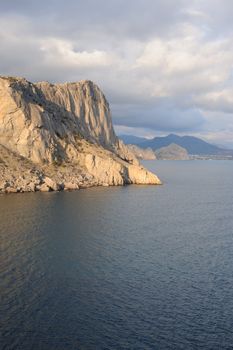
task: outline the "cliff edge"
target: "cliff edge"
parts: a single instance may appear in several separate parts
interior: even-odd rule
[[[75,83],[53,84],[46,82],[32,83],[23,78],[9,77],[0,77],[0,192],[20,192],[42,190],[51,190],[74,189],[97,185],[150,184],[160,184],[158,177],[141,166],[132,152],[117,137],[113,128],[109,105],[104,95],[98,87],[91,81],[82,81]]]

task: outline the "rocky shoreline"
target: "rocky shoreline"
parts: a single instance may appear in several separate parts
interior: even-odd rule
[[[10,151],[5,147],[0,144],[0,194],[13,193],[35,192],[68,191],[88,188],[96,186],[112,186],[129,184],[134,183],[144,183],[143,179],[137,178],[140,169],[143,176],[146,176],[145,180],[149,184],[160,183],[159,179],[142,167],[136,166],[136,178],[133,180],[133,174],[130,176],[125,172],[120,173],[116,163],[119,167],[121,165],[111,158],[108,151],[106,155],[106,150],[95,147],[95,155],[92,153],[86,153],[86,162],[85,166],[81,164],[63,163],[59,165],[53,164],[39,165],[34,163],[29,160]],[[103,164],[99,172],[95,168],[100,168],[93,163],[93,158],[97,161],[101,161]],[[127,167],[128,163],[118,159],[120,161]],[[110,162],[110,167],[105,164]],[[94,148],[90,144],[89,148]],[[97,151],[102,153],[97,155]],[[130,167],[135,168],[131,164]],[[85,145],[87,148],[87,141]],[[119,170],[125,170],[123,168]]]

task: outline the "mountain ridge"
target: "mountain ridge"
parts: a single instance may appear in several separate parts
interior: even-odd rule
[[[174,134],[170,134],[164,137],[157,137],[145,141],[145,140],[137,144],[139,146],[142,148],[150,147],[154,150],[164,147],[169,146],[172,142],[186,149],[189,154],[207,155],[205,154],[214,155],[225,154],[233,152],[233,151],[221,148],[215,145],[209,143],[199,138],[192,136],[187,135],[181,136]]]

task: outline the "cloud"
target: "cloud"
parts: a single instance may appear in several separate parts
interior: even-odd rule
[[[177,95],[181,93],[199,94],[219,87],[219,85],[223,84],[230,78],[233,62],[232,39],[226,39],[211,41],[207,41],[201,31],[189,27],[188,30],[184,29],[184,32],[179,36],[170,40],[165,40],[157,39],[146,44],[145,48],[140,57],[137,58],[135,68],[143,71],[151,76],[159,77],[159,86],[162,95]],[[158,94],[156,86],[155,95]]]
[[[172,27],[177,19],[179,9],[185,2],[185,0],[157,0],[156,2],[153,0],[98,0],[68,0],[65,4],[63,0],[48,0],[42,3],[29,0],[10,0],[8,1],[0,0],[0,13],[4,15],[18,15],[27,17],[32,19],[38,30],[45,34],[64,36],[69,36],[73,38],[79,35],[83,36],[86,33],[97,34],[101,36],[110,34],[111,38],[129,38],[139,40],[144,40],[156,34],[163,34],[167,33],[168,27]]]
[[[223,112],[227,114],[233,114],[233,87],[229,87],[231,88],[226,88],[222,90],[210,92],[203,95],[197,97],[197,102],[204,110],[208,111]]]
[[[44,53],[44,58],[47,62],[47,64],[53,64],[59,61],[59,65],[63,67],[67,66],[72,67],[70,66],[77,67],[91,67],[108,66],[114,63],[114,55],[108,53],[104,51],[98,50],[94,50],[90,52],[85,51],[79,51],[75,49],[71,41],[62,40],[51,38],[40,41],[41,43],[40,50]]]
[[[114,113],[117,117],[114,117],[115,124],[120,125],[126,125],[132,127],[145,128],[160,132],[164,131],[168,132],[172,130],[176,132],[193,131],[199,130],[205,122],[204,118],[198,110],[189,109],[181,110],[174,107],[172,101],[165,100],[155,105],[153,103],[145,109],[145,105],[124,105],[123,107],[118,105],[113,105]]]

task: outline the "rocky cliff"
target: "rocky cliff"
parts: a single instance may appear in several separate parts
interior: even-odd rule
[[[159,179],[140,165],[132,152],[117,137],[114,131],[108,102],[99,88],[92,81],[81,81],[77,83],[53,84],[46,82],[33,84],[22,78],[0,77],[0,191],[5,192],[13,191],[43,190],[68,189],[98,185],[120,185],[133,183],[142,184],[160,184]]]

